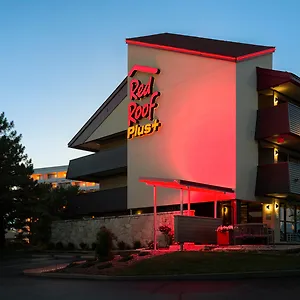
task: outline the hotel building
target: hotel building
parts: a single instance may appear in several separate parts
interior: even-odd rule
[[[221,217],[224,224],[255,223],[264,223],[274,230],[275,242],[295,242],[299,238],[300,222],[300,78],[291,73],[273,69],[273,57],[276,47],[255,45],[164,33],[154,35],[125,39],[128,46],[128,75],[67,145],[72,148],[88,151],[90,155],[70,161],[67,176],[71,180],[99,183],[101,188],[98,192],[78,196],[76,200],[71,201],[69,209],[77,216],[102,216],[153,212],[153,189],[147,185],[155,186],[157,212],[179,210],[181,194],[185,208],[192,209],[197,216]]]
[[[99,190],[99,184],[97,183],[92,182],[76,181],[70,180],[66,178],[67,173],[68,165],[63,165],[65,166],[59,166],[42,168],[38,168],[34,169],[34,172],[32,176],[33,179],[38,181],[38,183],[44,183],[51,184],[53,188],[59,187],[78,186],[81,191],[91,191],[91,192]]]

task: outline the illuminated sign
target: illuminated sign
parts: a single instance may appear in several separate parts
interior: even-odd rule
[[[139,80],[135,79],[131,79],[130,83],[129,92],[129,96],[131,101],[128,106],[128,121],[127,138],[130,139],[147,135],[151,134],[159,130],[161,124],[158,119],[154,119],[154,114],[155,110],[158,106],[157,99],[160,95],[160,92],[156,91],[153,91],[154,87],[154,77],[150,76],[147,82],[143,83]],[[158,74],[160,73],[159,69],[150,67],[135,65],[130,71],[128,75],[129,77],[133,77],[136,72],[140,72],[152,74]],[[142,119],[148,119],[150,122],[146,124],[142,125],[139,124]],[[149,102],[142,104],[142,100],[149,97]]]

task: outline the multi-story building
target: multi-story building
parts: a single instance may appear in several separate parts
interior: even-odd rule
[[[76,180],[75,181],[66,179],[68,166],[64,165],[65,166],[60,166],[41,168],[34,169],[34,174],[33,172],[32,178],[40,183],[46,183],[50,184],[55,188],[59,186],[64,187],[71,186],[78,186],[81,191],[95,191],[99,190],[99,184],[94,182],[88,182]]]
[[[178,189],[183,191],[184,203],[201,216],[220,216],[226,224],[254,222],[266,224],[275,231],[275,242],[294,240],[300,228],[300,78],[288,72],[273,70],[273,55],[276,47],[245,44],[165,33],[128,39],[128,75],[69,143],[70,147],[95,153],[69,162],[67,179],[100,182],[101,189],[96,193],[80,196],[69,205],[75,215],[112,215],[147,212],[154,212],[152,188],[144,184],[156,186],[157,211],[178,210],[180,199]]]

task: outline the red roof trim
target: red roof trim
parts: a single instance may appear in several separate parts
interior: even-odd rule
[[[146,47],[157,49],[165,50],[170,51],[184,53],[186,54],[197,55],[212,58],[230,61],[234,62],[236,58],[232,57],[226,56],[208,53],[191,50],[173,47],[154,44],[145,43],[145,42],[134,41],[126,39],[126,43],[128,44]]]
[[[242,61],[256,57],[268,54],[274,53],[276,49],[275,47],[273,48],[272,48],[264,50],[249,54],[242,56],[237,57],[236,61]]]
[[[234,62],[238,62],[242,61],[256,57],[268,54],[275,52],[276,48],[272,48],[253,53],[242,56],[236,57],[226,56],[210,53],[191,50],[187,49],[179,48],[168,46],[153,44],[126,39],[126,43],[130,45],[133,45],[146,47],[163,50],[177,52],[193,55],[196,55],[211,58],[229,61]]]

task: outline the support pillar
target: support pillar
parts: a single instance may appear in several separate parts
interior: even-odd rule
[[[184,190],[180,189],[180,214],[182,217],[183,213],[183,191]],[[180,251],[183,251],[183,243],[180,243]]]
[[[153,186],[153,193],[154,206],[153,221],[154,219],[153,223],[154,222],[153,226],[154,234],[154,251],[158,250],[157,249],[157,220],[156,222],[157,216],[157,199],[156,190],[156,186]]]
[[[192,215],[190,213],[190,188],[188,188],[188,208],[187,206],[188,212],[188,216]]]

